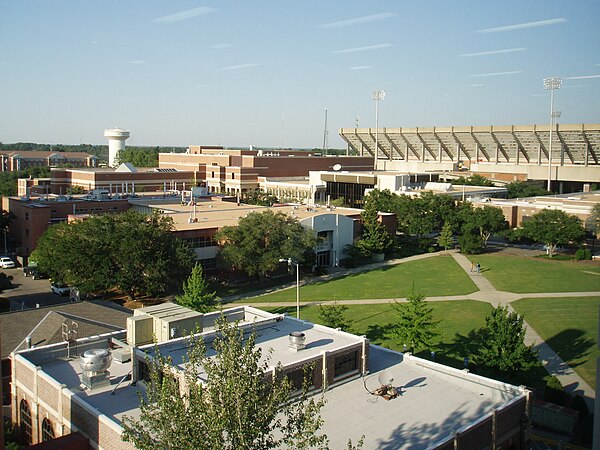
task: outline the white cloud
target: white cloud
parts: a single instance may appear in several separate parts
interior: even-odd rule
[[[333,22],[328,23],[320,25],[320,28],[327,29],[338,28],[377,21],[389,19],[397,16],[397,14],[387,12],[385,13],[373,14],[345,20]]]
[[[363,70],[372,69],[372,66],[365,65],[363,66],[358,66],[350,67],[350,70]]]
[[[225,70],[223,71],[230,70],[236,70],[254,67],[259,66],[259,64],[257,63],[246,63],[248,64],[244,64],[229,66],[221,68],[221,70]]]
[[[579,76],[569,77],[565,77],[565,79],[570,80],[589,79],[600,78],[600,75],[587,75],[585,76]]]
[[[384,43],[382,44],[378,44],[374,45],[357,47],[345,49],[334,51],[332,53],[340,54],[345,53],[349,53],[367,51],[375,50],[390,47],[392,47],[392,44],[388,43]]]
[[[505,72],[498,72],[490,73],[474,74],[468,76],[475,78],[476,77],[489,77],[500,76],[518,74],[522,73],[522,71],[507,71]]]
[[[128,62],[131,64],[138,65],[144,64],[146,64],[149,62],[145,60],[132,60]]]
[[[218,44],[215,44],[211,46],[211,48],[216,49],[222,49],[229,48],[233,47],[233,45],[228,43],[222,43]]]
[[[468,86],[472,87],[482,87],[486,85],[483,84],[472,84]]]
[[[215,12],[217,9],[210,7],[206,7],[202,6],[182,11],[168,15],[163,16],[153,19],[153,22],[158,23],[173,23],[177,22],[191,19],[197,17]]]
[[[198,84],[197,83],[196,88],[206,88],[209,86],[205,84]]]
[[[511,48],[509,49],[503,49],[490,51],[471,53],[464,54],[458,55],[461,57],[467,57],[484,56],[501,54],[519,52],[528,50],[525,48]]]
[[[558,24],[567,22],[567,19],[563,18],[557,18],[555,19],[551,19],[539,21],[535,21],[517,24],[499,27],[484,29],[475,31],[478,33],[490,33],[510,31],[525,29],[540,27]]]

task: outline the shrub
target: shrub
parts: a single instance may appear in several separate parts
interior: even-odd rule
[[[591,251],[588,249],[578,249],[575,253],[574,259],[578,261],[583,260],[591,260],[592,258]]]
[[[547,378],[545,391],[544,396],[545,400],[549,402],[565,406],[568,400],[568,396],[559,380],[556,376],[551,376]]]
[[[4,272],[0,273],[0,291],[8,289],[12,289],[13,287],[11,280],[12,280],[12,276],[10,277],[5,274]]]

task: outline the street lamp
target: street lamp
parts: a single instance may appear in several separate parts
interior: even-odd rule
[[[376,172],[377,168],[378,142],[378,117],[379,101],[384,99],[386,92],[383,90],[377,90],[373,92],[373,98],[376,105],[375,112],[376,127],[375,142],[374,165],[374,169]]]
[[[551,167],[552,151],[552,136],[554,125],[554,119],[560,116],[560,113],[554,111],[553,102],[554,104],[554,90],[559,89],[562,83],[562,78],[558,77],[549,77],[543,79],[544,86],[546,90],[550,90],[551,94],[551,106],[550,110],[551,124],[549,136],[548,163],[548,177],[547,190],[551,193],[551,185],[552,171]]]
[[[300,319],[300,295],[299,272],[299,263],[295,262],[293,262],[291,258],[283,258],[278,260],[280,261],[278,262],[286,262],[288,263],[288,267],[291,267],[293,263],[296,267],[296,305],[297,319]]]

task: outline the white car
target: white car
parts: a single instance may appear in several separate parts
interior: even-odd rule
[[[52,292],[61,296],[68,295],[70,294],[71,290],[70,286],[65,285],[61,283],[52,283],[51,286],[51,290]]]
[[[16,266],[14,261],[8,257],[4,256],[0,257],[0,268],[6,269],[11,268],[15,268]]]

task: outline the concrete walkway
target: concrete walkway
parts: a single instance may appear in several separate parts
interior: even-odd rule
[[[471,270],[471,262],[466,256],[455,251],[448,252],[463,269],[477,287],[478,291],[467,295],[427,297],[427,301],[444,301],[463,300],[467,299],[486,302],[495,307],[502,305],[508,306],[510,311],[514,311],[510,303],[521,298],[574,297],[600,296],[600,291],[586,292],[530,293],[515,293],[496,290],[483,274]],[[525,344],[534,344],[538,354],[538,358],[549,373],[557,377],[567,392],[575,393],[584,397],[592,412],[596,391],[588,384],[557,355],[535,331],[529,324],[525,322],[526,328]],[[399,260],[392,260],[355,269],[341,270],[318,280],[334,278],[377,268],[440,255],[438,253],[417,255]],[[393,301],[406,302],[406,298],[388,298],[384,299],[336,300],[338,304],[352,305],[361,304],[385,304]],[[251,306],[260,307],[279,307],[296,306],[296,302],[272,302],[256,303],[252,302]],[[300,302],[301,306],[328,302]],[[227,301],[242,300],[241,295],[238,299],[231,298]],[[296,288],[295,283],[285,289]],[[251,296],[247,293],[244,297]]]

